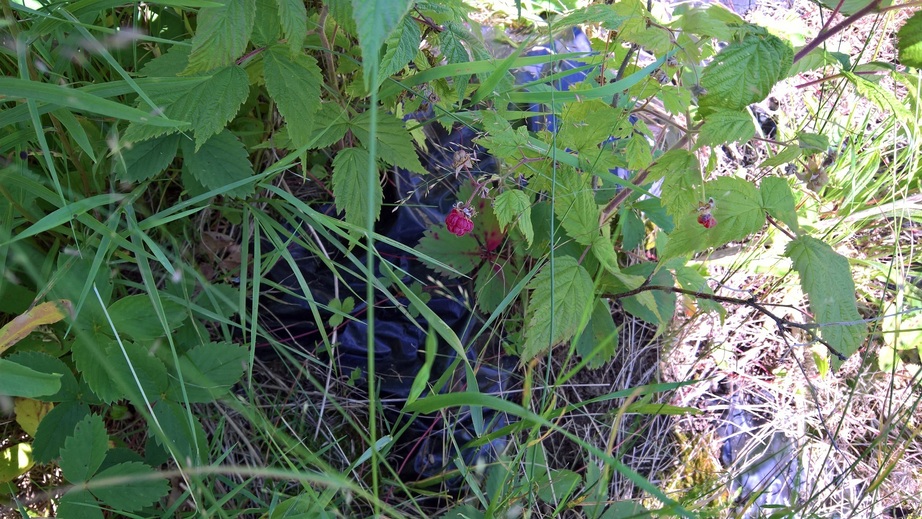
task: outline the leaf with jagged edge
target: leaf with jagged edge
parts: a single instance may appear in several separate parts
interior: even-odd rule
[[[422,34],[416,21],[409,17],[405,17],[399,30],[392,33],[386,42],[386,50],[381,62],[378,78],[379,82],[401,70],[416,57],[419,50]]]
[[[86,481],[97,471],[104,461],[108,447],[108,433],[101,417],[92,413],[83,418],[76,426],[72,435],[67,437],[61,450],[61,460],[59,464],[66,479],[72,483],[81,483]]]
[[[789,184],[784,178],[776,177],[767,177],[762,180],[760,187],[760,194],[762,202],[762,207],[773,217],[787,225],[795,232],[799,230],[799,224],[795,206],[794,196]]]
[[[209,139],[196,151],[190,140],[186,138],[181,138],[181,148],[183,152],[183,166],[201,185],[210,190],[224,187],[234,182],[252,177],[254,172],[244,145],[227,129]],[[222,192],[224,196],[242,198],[252,193],[255,189],[253,183]]]
[[[138,511],[154,503],[162,497],[166,495],[170,488],[168,481],[163,477],[153,477],[155,471],[149,466],[140,462],[127,462],[115,465],[102,471],[90,481],[100,483],[91,487],[90,492],[99,500],[113,509],[122,512],[133,512]],[[116,479],[119,484],[102,485],[101,482],[109,479]]]
[[[367,87],[369,79],[373,78],[369,63],[380,63],[380,50],[389,35],[396,30],[402,19],[407,13],[413,4],[412,0],[352,0],[352,16],[355,22],[363,60],[364,70]]]
[[[708,229],[697,223],[697,215],[695,210],[676,216],[676,228],[669,236],[668,242],[661,256],[666,259],[693,252],[719,247],[731,241],[740,240],[761,229],[765,222],[765,215],[760,194],[756,187],[745,180],[734,177],[721,177],[705,184],[705,200],[712,198],[717,202],[712,214],[718,223],[712,228]]]
[[[198,12],[196,32],[192,39],[192,50],[189,57],[189,63],[183,73],[189,75],[231,65],[241,56],[246,49],[255,20],[256,0],[225,0],[220,7],[205,7]]]
[[[652,181],[663,177],[661,193],[661,201],[667,213],[677,219],[685,216],[695,209],[701,194],[703,181],[697,156],[686,150],[679,149],[670,151],[658,158],[656,162],[650,169],[650,177]]]
[[[278,14],[283,32],[288,42],[290,52],[293,56],[302,54],[304,44],[307,34],[307,12],[303,0],[277,0],[278,4]]]
[[[793,266],[800,276],[802,289],[808,295],[815,322],[820,325],[820,336],[846,358],[856,352],[864,342],[867,335],[867,326],[863,323],[857,309],[855,290],[855,285],[847,259],[835,252],[829,244],[809,236],[800,236],[786,246],[785,256],[792,260]],[[844,361],[831,354],[831,364],[834,369],[838,369]]]
[[[376,177],[373,182],[374,188],[374,199],[368,201],[367,194],[369,181],[368,176],[369,165],[371,160],[367,150],[356,147],[340,150],[333,159],[333,189],[335,204],[338,211],[343,211],[347,222],[360,226],[365,226],[366,210],[370,206],[376,222],[379,216],[383,198],[383,190]]]
[[[527,194],[523,191],[515,189],[509,189],[496,196],[493,207],[497,219],[501,227],[505,229],[512,223],[517,223],[526,240],[529,247],[534,239],[534,231],[531,220],[531,209],[530,200]]]
[[[899,60],[901,63],[909,67],[922,68],[922,11],[919,11],[907,20],[897,33],[897,45]]]
[[[877,84],[867,80],[860,76],[852,73],[843,71],[842,76],[855,86],[856,92],[861,96],[875,104],[880,109],[891,112],[898,121],[910,129],[916,128],[919,124],[912,112],[909,111],[905,104],[894,96],[894,94]]]
[[[271,97],[276,101],[279,112],[285,119],[291,141],[297,147],[309,145],[316,120],[322,125],[327,121],[317,120],[315,115],[321,105],[321,86],[323,82],[322,73],[314,57],[301,53],[292,57],[288,51],[280,46],[272,46],[264,55],[264,66],[266,86]]]
[[[720,51],[711,63],[707,65],[702,73],[701,84],[708,92],[699,100],[699,115],[705,117],[716,110],[743,110],[753,103],[758,102],[767,97],[774,85],[785,76],[792,63],[793,51],[786,42],[768,33],[758,34],[749,33],[740,41],[731,43]]]
[[[419,174],[427,174],[421,163],[414,147],[411,135],[401,120],[383,110],[379,110],[377,118],[377,140],[376,157],[391,165],[400,167]],[[367,149],[370,143],[370,110],[358,115],[351,123],[351,131]]]
[[[281,29],[278,10],[278,6],[275,0],[256,0],[256,11],[254,26],[251,36],[251,40],[254,46],[259,47],[267,47],[277,43],[280,37]]]
[[[450,268],[445,268],[420,257],[433,270],[449,277],[455,277],[468,274],[482,261],[481,248],[475,237],[471,234],[459,237],[449,232],[444,223],[435,228],[426,230],[423,237],[416,246],[416,250],[427,257],[440,262]]]
[[[599,219],[599,209],[594,199],[593,192],[589,184],[590,180],[586,174],[581,174],[569,167],[562,167],[557,176],[557,189],[555,193],[554,207],[555,212],[568,236],[583,245],[591,245],[599,235],[600,230]]]
[[[590,369],[596,369],[602,367],[612,359],[619,342],[618,329],[614,322],[609,305],[602,299],[597,299],[592,312],[589,322],[577,341],[576,346],[577,353],[584,358],[588,357],[595,352],[595,354],[587,364]]]
[[[135,143],[123,149],[120,156],[115,161],[115,174],[121,180],[131,182],[140,182],[153,177],[163,171],[171,164],[177,153],[180,136],[176,134],[161,136]]]
[[[718,109],[710,112],[705,118],[698,137],[697,146],[714,146],[734,142],[747,142],[755,136],[756,129],[748,109],[740,110],[728,110]]]
[[[571,256],[561,256],[556,258],[553,267],[549,261],[528,285],[531,292],[526,320],[528,325],[525,329],[525,341],[521,353],[522,361],[527,362],[554,345],[567,341],[575,335],[587,314],[591,312],[591,306],[595,298],[593,281],[588,272]]]

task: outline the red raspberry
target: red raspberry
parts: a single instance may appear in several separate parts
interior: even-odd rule
[[[454,207],[446,218],[446,224],[448,231],[460,237],[465,235],[473,229],[474,225],[470,217],[461,209]]]
[[[709,213],[700,213],[697,218],[698,223],[705,227],[707,229],[713,228],[717,224],[717,220]]]

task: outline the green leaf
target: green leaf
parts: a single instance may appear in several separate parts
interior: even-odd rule
[[[149,61],[143,66],[139,72],[142,76],[157,77],[174,77],[179,75],[188,65],[188,60],[191,50],[191,46],[174,44],[163,54]]]
[[[454,22],[449,21],[443,24],[443,31],[439,33],[438,40],[440,51],[449,64],[465,63],[472,60],[464,43],[467,34],[464,27]],[[466,95],[466,90],[470,80],[470,74],[463,73],[454,77],[455,91],[457,93],[459,103]]]
[[[793,51],[787,43],[770,34],[749,34],[740,42],[733,42],[720,51],[713,61],[706,66],[701,76],[701,85],[708,91],[700,100],[699,113],[704,117],[716,110],[744,110],[751,104],[762,100],[768,95],[772,87],[785,76],[792,63]]]
[[[405,17],[402,22],[401,29],[391,34],[386,43],[386,50],[381,62],[378,78],[379,83],[402,69],[417,56],[422,36],[419,26],[411,17]]]
[[[324,0],[324,4],[326,4],[334,20],[348,33],[353,35],[357,33],[355,22],[352,13],[352,2],[339,0]]]
[[[137,294],[124,297],[113,303],[109,308],[110,317],[119,333],[126,335],[135,340],[153,339],[165,336],[181,324],[187,316],[186,309],[178,303],[167,299],[162,299],[161,303],[166,317],[169,329],[165,329],[158,318],[150,296],[146,294]]]
[[[897,33],[897,47],[899,54],[899,60],[903,65],[916,68],[922,68],[922,11],[919,11],[907,20]]]
[[[286,121],[290,137],[295,148],[310,144],[315,123],[315,114],[320,107],[320,91],[323,80],[321,71],[314,58],[302,53],[292,57],[280,47],[274,45],[264,55],[264,67],[267,90],[277,103],[278,109]],[[322,119],[320,124],[327,124]]]
[[[669,235],[669,240],[664,250],[662,260],[692,252],[721,246],[731,241],[740,240],[760,230],[765,222],[765,216],[759,191],[750,183],[737,177],[721,177],[705,184],[705,198],[714,198],[717,207],[711,212],[718,224],[709,230],[698,224],[695,211],[677,215],[676,229]]]
[[[815,153],[817,152],[821,152],[825,153],[830,147],[829,139],[825,135],[806,132],[798,132],[797,136],[799,148],[803,150],[809,150]]]
[[[530,200],[527,194],[523,191],[515,189],[509,189],[496,196],[493,208],[501,228],[506,229],[511,223],[516,222],[518,226],[525,238],[528,246],[531,246],[534,236],[534,232],[531,220],[531,210]]]
[[[339,141],[343,138],[350,127],[348,113],[336,103],[329,102],[327,103],[322,103],[315,117],[316,121],[322,121],[322,124],[314,125],[310,141],[310,145],[311,149],[321,149],[326,148]]]
[[[196,33],[192,39],[192,50],[189,57],[189,63],[183,74],[189,75],[231,65],[245,51],[255,20],[256,0],[225,0],[223,6],[203,8],[198,12]]]
[[[481,262],[481,248],[474,236],[470,234],[460,237],[449,232],[443,223],[436,228],[424,230],[424,235],[415,249],[427,257],[440,262],[451,269],[447,269],[429,261],[425,257],[421,259],[432,269],[449,277],[455,277],[468,274]]]
[[[290,51],[292,55],[302,55],[304,43],[307,33],[307,12],[303,0],[277,0],[278,4],[278,14],[284,34],[288,41]]]
[[[73,488],[61,497],[57,510],[57,516],[62,518],[85,519],[104,519],[103,513],[98,502],[89,491],[81,488]]]
[[[662,177],[661,201],[667,213],[677,219],[684,219],[695,210],[701,195],[703,181],[697,157],[689,151],[680,149],[670,151],[661,156],[651,168],[651,175],[654,179]]]
[[[181,138],[184,170],[188,171],[201,185],[210,190],[223,188],[231,183],[252,177],[254,173],[247,153],[242,143],[227,129],[208,140],[196,152],[189,138]],[[252,193],[255,188],[253,184],[248,184],[222,193],[226,196],[233,197],[244,197]]]
[[[150,422],[151,433],[156,439],[157,443],[167,448],[167,452],[187,464],[196,464],[204,461],[208,453],[207,439],[204,430],[195,415],[188,413],[184,407],[174,402],[167,400],[163,400],[156,403],[154,407],[154,413],[157,418],[157,423]],[[153,428],[158,425],[162,427],[163,435],[155,434]],[[169,445],[164,445],[164,439]]]
[[[90,492],[100,501],[116,510],[123,512],[135,512],[153,504],[162,497],[166,495],[170,488],[167,480],[161,477],[151,478],[156,472],[146,464],[138,462],[128,462],[119,464],[104,470],[91,479],[91,483],[101,484],[106,482],[105,486],[92,486]]]
[[[261,47],[268,47],[277,43],[280,36],[281,30],[279,15],[279,9],[275,0],[255,0],[256,4],[254,26],[251,36],[251,40],[254,46]]]
[[[25,351],[16,353],[7,357],[6,361],[34,370],[39,374],[35,379],[24,383],[26,387],[37,384],[46,384],[42,381],[49,381],[48,386],[58,386],[58,390],[49,394],[37,395],[9,395],[13,396],[23,396],[46,402],[61,402],[77,399],[77,381],[70,369],[62,360],[38,351]],[[14,374],[18,368],[14,368],[9,372],[5,369],[0,369],[3,375],[0,379],[5,379],[9,374],[15,377],[9,384],[14,384],[18,379]],[[0,394],[5,394],[2,387],[7,381],[0,381]]]
[[[42,373],[18,363],[5,359],[0,359],[0,370],[4,374],[0,379],[0,395],[32,398],[53,395],[61,389],[61,374]]]
[[[840,13],[844,15],[850,15],[866,7],[873,2],[879,1],[877,0],[845,0],[840,3],[840,0],[819,0],[820,3],[830,10],[838,8]],[[885,7],[892,4],[892,0],[881,0],[879,6],[880,7]]]
[[[532,484],[538,485],[537,492],[538,497],[544,502],[553,504],[562,503],[566,503],[571,494],[577,490],[582,482],[581,476],[574,471],[560,469],[562,470],[552,470],[548,472],[541,472],[535,479]]]
[[[65,477],[72,483],[80,483],[88,480],[100,467],[105,458],[108,447],[108,433],[101,417],[95,414],[91,414],[82,419],[76,426],[73,434],[67,437],[61,450],[61,460],[59,464]]]
[[[53,112],[54,117],[62,124],[69,137],[77,143],[80,148],[90,159],[94,163],[98,162],[95,151],[84,128],[75,116],[69,110],[61,109]]]
[[[242,375],[248,356],[248,350],[243,346],[227,343],[206,343],[193,348],[180,358],[180,366],[185,384],[186,396],[189,403],[204,403],[211,402],[225,395],[232,386],[238,382]],[[169,396],[174,399],[179,400],[184,397],[178,385],[179,381],[172,373],[173,378]]]
[[[761,163],[759,164],[759,168],[775,167],[792,162],[801,157],[802,151],[800,147],[791,145],[793,146],[787,146],[775,155],[766,159]]]
[[[33,455],[35,460],[40,463],[47,463],[58,457],[61,449],[65,444],[66,438],[72,434],[77,424],[81,422],[91,411],[86,404],[74,401],[57,404],[42,420],[34,437],[33,448]]]
[[[662,291],[646,291],[639,294],[622,299],[622,305],[625,311],[649,323],[662,327],[669,323],[675,311],[677,298],[675,293]],[[649,262],[644,262],[623,269],[623,275],[641,276],[645,279],[650,278],[650,285],[674,287],[675,281],[671,273],[665,268],[656,269],[656,264]]]
[[[609,136],[613,135],[627,117],[623,111],[612,108],[607,102],[597,99],[592,99],[579,102],[568,103],[561,112],[561,116],[557,138],[557,146],[561,148],[568,148],[581,153],[588,153],[594,156],[598,154],[599,143],[604,142]]]
[[[595,4],[587,6],[569,13],[565,16],[555,19],[552,25],[556,30],[577,25],[592,24],[598,23],[603,27],[610,30],[617,30],[628,18],[617,13],[612,5]]]
[[[409,10],[413,2],[412,0],[352,0],[352,15],[355,22],[362,54],[366,81],[375,77],[371,72],[371,63],[380,63],[380,50],[386,39],[397,27],[401,20]]]
[[[771,216],[784,223],[794,231],[799,231],[799,224],[795,206],[795,200],[789,184],[785,179],[778,177],[764,177],[761,183],[760,192],[763,209],[768,212]]]
[[[808,236],[801,236],[788,244],[784,254],[792,260],[794,269],[800,274],[802,290],[808,295],[815,322],[821,326],[820,331],[821,337],[841,354],[848,357],[855,353],[863,343],[867,335],[867,326],[860,321],[861,317],[857,310],[854,282],[847,259],[838,254],[826,243]],[[834,370],[841,366],[842,360],[832,355],[831,361]]]
[[[166,169],[172,162],[176,155],[180,138],[178,134],[166,135],[128,145],[115,161],[116,176],[121,180],[131,182],[140,182],[151,178]]]
[[[13,481],[30,470],[34,465],[32,454],[31,444],[27,442],[23,442],[0,449],[0,484],[4,484]],[[17,414],[17,422],[20,418]]]
[[[557,177],[558,185],[554,207],[556,215],[560,218],[561,224],[569,236],[581,245],[591,245],[598,237],[600,228],[598,207],[595,202],[592,190],[588,183],[589,179],[572,170],[567,169],[559,172]]]
[[[193,88],[166,109],[167,116],[192,122],[196,145],[195,149],[199,150],[206,141],[223,130],[228,122],[233,118],[249,94],[249,88],[247,74],[240,66],[228,66],[218,71],[207,80]]]
[[[589,313],[594,297],[594,284],[589,274],[574,258],[567,256],[559,256],[553,264],[547,263],[529,284],[528,288],[532,290],[526,318],[525,341],[521,356],[523,362],[527,362],[551,347],[571,339],[576,333],[585,315]]]
[[[584,358],[592,357],[587,366],[591,369],[596,369],[603,366],[612,359],[619,342],[618,330],[614,322],[609,305],[605,300],[597,299],[588,324],[576,343],[576,350],[579,355]]]
[[[411,388],[406,400],[407,405],[411,403],[419,398],[430,383],[430,375],[437,351],[438,340],[438,336],[434,331],[430,329],[427,334],[425,342],[425,355],[423,364],[414,377]]]
[[[421,164],[412,142],[412,137],[401,120],[383,110],[379,110],[377,120],[377,157],[391,165],[400,167],[421,174],[428,173]],[[352,121],[351,128],[355,135],[367,149],[370,144],[370,110],[360,114]]]
[[[136,405],[143,405],[144,401],[138,386],[138,381],[148,400],[152,402],[158,400],[168,387],[168,380],[166,368],[162,362],[143,347],[133,343],[123,341],[124,353],[118,343],[111,339],[98,336],[94,342],[77,340],[73,347],[73,355],[75,363],[92,391],[105,403],[110,403],[127,398]],[[130,363],[125,358],[126,352]]]
[[[730,110],[716,109],[708,113],[701,128],[697,142],[697,146],[715,146],[732,142],[747,142],[755,136],[755,126],[748,108],[743,110]]]
[[[383,196],[383,191],[379,182],[374,181],[374,200],[367,200],[368,169],[370,160],[368,152],[364,148],[353,147],[339,151],[333,159],[333,189],[335,204],[338,211],[345,212],[345,220],[356,225],[364,225],[366,214],[370,207],[376,221],[379,217]]]
[[[153,126],[171,129],[178,129],[186,126],[186,122],[170,120],[164,117],[157,117],[146,111],[126,106],[80,90],[63,86],[9,77],[0,77],[0,90],[6,99],[28,99],[71,109]]]
[[[885,111],[890,111],[900,123],[911,129],[917,126],[918,122],[913,114],[906,106],[903,102],[896,98],[894,94],[886,89],[877,84],[867,80],[862,77],[852,73],[843,71],[841,74],[854,85],[858,94],[867,99]]]

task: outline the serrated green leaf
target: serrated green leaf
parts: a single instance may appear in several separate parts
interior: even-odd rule
[[[98,502],[89,491],[81,488],[74,488],[61,497],[57,510],[57,516],[62,518],[85,519],[102,519],[105,518]]]
[[[533,484],[537,485],[537,496],[546,503],[566,503],[569,496],[579,488],[582,482],[582,477],[574,471],[559,469],[557,470],[543,471],[537,475]]]
[[[301,55],[303,52],[303,48],[307,33],[307,12],[303,0],[277,0],[278,4],[278,14],[280,19],[283,32],[288,41],[290,51],[292,55]]]
[[[275,0],[255,0],[256,4],[254,26],[251,36],[251,40],[254,45],[258,47],[267,47],[277,43],[281,33],[281,29],[278,5]]]
[[[652,149],[650,144],[643,135],[633,134],[627,141],[625,149],[625,157],[627,160],[627,168],[632,171],[642,170],[647,168],[652,161],[653,157]]]
[[[119,464],[104,470],[92,478],[91,482],[100,486],[91,486],[90,491],[100,501],[116,510],[124,512],[135,512],[151,505],[168,493],[170,487],[166,479],[161,477],[155,478],[150,477],[156,472],[145,463],[135,462],[128,462]]]
[[[169,386],[166,368],[162,362],[145,348],[134,343],[123,341],[121,346],[111,338],[99,337],[92,344],[88,341],[77,341],[73,347],[74,360],[91,390],[104,402],[108,403],[126,399],[137,405],[144,404],[144,395],[150,401],[157,401]],[[144,392],[143,397],[138,387],[138,381]],[[129,360],[125,358],[126,352]]]
[[[581,357],[586,358],[593,355],[587,366],[591,369],[596,369],[601,367],[611,360],[618,345],[618,330],[614,322],[609,305],[603,299],[597,299],[588,324],[576,343],[576,351]]]
[[[166,169],[172,162],[176,155],[179,142],[179,134],[156,137],[155,138],[135,143],[125,148],[119,157],[115,158],[116,176],[121,180],[131,182],[140,182],[151,178]]]
[[[180,325],[187,316],[187,312],[183,306],[173,301],[165,299],[161,301],[169,328],[165,330],[159,320],[150,297],[146,294],[137,294],[124,297],[113,303],[109,308],[110,318],[119,332],[135,340],[153,339],[164,336]]]
[[[266,85],[268,92],[276,102],[279,111],[285,119],[291,140],[295,147],[307,146],[311,141],[313,129],[315,125],[315,114],[321,106],[320,100],[321,86],[323,79],[321,71],[314,58],[302,53],[293,57],[285,50],[278,46],[272,46],[264,55],[264,65]],[[320,120],[321,125],[326,121]]]
[[[809,236],[800,236],[786,246],[785,255],[792,260],[794,269],[800,274],[802,290],[808,295],[816,323],[821,325],[820,334],[830,345],[847,358],[857,351],[863,343],[867,335],[867,326],[863,323],[857,309],[854,283],[847,259],[838,254],[826,243]],[[832,354],[831,361],[834,369],[838,369],[843,361]]]
[[[475,139],[475,142],[485,147],[492,156],[512,161],[517,160],[523,156],[522,150],[529,146],[529,138],[526,127],[521,127],[524,131],[515,131],[509,122],[494,112],[486,110],[483,114],[483,126],[487,137]]]
[[[568,148],[579,153],[589,153],[593,156],[597,155],[599,144],[615,133],[622,124],[622,119],[626,119],[624,112],[613,108],[607,102],[597,99],[581,101],[568,103],[561,112],[556,144],[561,148]]]
[[[61,360],[46,353],[35,351],[18,352],[5,359],[34,370],[42,375],[50,376],[59,381],[59,390],[52,394],[44,396],[34,396],[37,400],[49,402],[57,402],[73,400],[77,399],[78,389],[77,381],[69,366]],[[8,373],[3,370],[4,376]]]
[[[877,0],[845,0],[840,2],[840,0],[819,0],[820,3],[830,10],[838,9],[841,14],[846,15],[850,15],[868,6],[873,1],[879,1]],[[881,0],[879,6],[880,7],[885,7],[892,4],[892,0]]]
[[[223,6],[203,8],[198,12],[196,33],[192,39],[192,48],[184,74],[189,75],[231,65],[245,51],[255,20],[256,0],[225,0]]]
[[[352,12],[352,2],[348,1],[334,0],[324,0],[324,4],[326,4],[334,20],[348,33],[354,35],[358,32]]]
[[[715,146],[732,142],[747,142],[755,136],[755,127],[749,109],[739,110],[731,110],[715,109],[708,113],[701,128],[697,142],[697,146]]]
[[[151,430],[158,444],[163,445],[167,451],[185,464],[196,464],[204,461],[208,453],[207,439],[201,424],[194,414],[188,413],[184,407],[174,402],[167,400],[163,400],[156,403],[154,407],[154,413],[157,418],[157,423],[149,423],[152,429],[159,424],[163,431],[163,436],[156,434]],[[164,441],[168,442],[168,445],[164,445]]]
[[[372,201],[366,199],[368,183],[368,170],[370,158],[368,153],[364,148],[345,148],[337,153],[333,160],[333,186],[334,198],[337,210],[345,213],[345,220],[356,225],[364,225],[366,212],[370,206],[376,220],[378,219],[383,198],[383,192],[379,182],[375,181],[375,197]]]
[[[867,99],[876,105],[882,110],[891,112],[898,121],[908,128],[915,128],[918,124],[913,113],[909,111],[905,104],[896,98],[894,94],[877,84],[867,80],[860,76],[847,72],[842,72],[842,75],[854,85],[858,94]]]
[[[421,164],[412,142],[412,137],[401,120],[379,109],[377,120],[377,157],[389,164],[396,166],[421,174],[428,173]],[[360,142],[367,148],[370,143],[370,110],[358,115],[351,123],[351,129]]]
[[[685,88],[669,85],[665,85],[656,93],[657,97],[661,100],[666,111],[672,114],[683,114],[691,104],[691,91]]]
[[[412,0],[352,0],[352,16],[355,22],[363,59],[366,81],[376,76],[371,73],[370,63],[380,63],[380,50],[386,39],[397,27],[412,5]]]
[[[444,223],[435,228],[426,230],[416,249],[422,254],[446,265],[453,270],[449,270],[422,258],[427,265],[434,270],[449,277],[455,277],[468,274],[481,262],[481,248],[474,236],[470,234],[460,237],[449,232]]]
[[[209,139],[223,130],[228,122],[233,118],[249,94],[249,88],[247,74],[240,66],[229,66],[219,70],[206,81],[196,86],[166,109],[167,117],[191,121],[197,150]]]
[[[771,216],[784,223],[794,231],[799,231],[799,224],[795,206],[795,200],[789,184],[785,179],[777,177],[767,177],[762,180],[760,191],[763,209],[767,211]]]
[[[675,278],[683,289],[689,290],[703,294],[713,294],[713,292],[704,276],[692,267],[683,264],[675,267]],[[724,307],[717,302],[706,298],[697,298],[697,303],[700,308],[705,311],[713,311],[720,315],[722,319],[727,313]]]
[[[180,74],[188,65],[188,59],[191,51],[191,47],[187,45],[178,45],[174,44],[163,54],[149,61],[140,69],[139,73],[144,76],[155,77],[174,77]]]
[[[183,170],[189,172],[201,185],[210,190],[222,188],[234,182],[252,177],[254,172],[247,153],[242,143],[228,130],[224,130],[204,143],[196,152],[192,141],[184,137],[180,141],[183,153]],[[248,184],[222,193],[227,197],[242,198],[252,193],[255,188],[253,184]]]
[[[583,245],[591,245],[598,237],[600,228],[598,207],[595,202],[592,190],[588,183],[588,179],[572,170],[560,171],[557,177],[558,185],[554,202],[555,212],[568,236]]]
[[[705,184],[705,198],[714,198],[717,207],[711,212],[718,224],[709,230],[697,223],[697,213],[693,210],[684,214],[676,214],[676,228],[669,236],[669,240],[663,253],[663,260],[688,253],[721,246],[731,241],[740,240],[761,229],[765,221],[765,216],[759,191],[750,183],[737,177],[721,177]]]
[[[749,34],[740,42],[735,42],[722,49],[710,64],[706,66],[701,78],[701,84],[708,93],[700,98],[699,114],[704,117],[716,110],[745,110],[750,104],[760,101],[766,97],[777,82],[785,76],[792,63],[793,51],[787,43],[770,34]]]
[[[806,132],[798,132],[797,136],[799,148],[803,150],[809,150],[813,152],[825,152],[830,148],[829,139],[825,135]]]
[[[83,420],[91,411],[85,403],[74,401],[70,401],[56,405],[42,420],[34,437],[33,446],[33,455],[35,460],[40,463],[47,463],[58,457],[61,449],[64,445],[66,438],[72,434],[77,424]]]
[[[916,68],[922,68],[922,11],[919,11],[907,20],[897,33],[897,45],[899,60],[903,65]]]
[[[232,386],[238,382],[242,375],[248,356],[247,349],[239,345],[227,343],[207,343],[192,348],[180,358],[180,366],[185,386],[185,396],[190,403],[208,403],[225,395]],[[171,386],[169,392],[170,397],[180,401],[183,397],[183,393],[179,387],[179,379],[171,372]]]
[[[0,369],[4,375],[0,379],[0,395],[7,396],[14,396],[34,398],[53,395],[61,390],[61,374],[42,373],[33,369],[6,359],[0,359]]]
[[[522,361],[527,362],[553,346],[571,339],[576,333],[585,315],[589,313],[594,299],[594,284],[589,274],[574,258],[567,256],[559,256],[552,266],[549,261],[529,284],[531,292],[526,320],[528,324],[525,330],[525,341],[521,354]]]
[[[474,278],[475,283],[474,290],[476,297],[476,303],[479,309],[486,314],[492,313],[499,307],[503,300],[515,284],[519,282],[518,270],[507,261],[502,263],[484,262]]]
[[[101,417],[95,414],[91,414],[82,419],[75,427],[73,434],[67,437],[61,450],[61,460],[59,464],[65,477],[72,483],[76,484],[86,481],[98,470],[105,458],[108,447],[108,433]]]
[[[310,141],[310,149],[321,149],[326,148],[339,141],[344,137],[350,126],[348,114],[342,107],[335,103],[330,102],[328,103],[322,103],[315,117],[316,121],[321,121],[324,123],[314,125]]]
[[[593,24],[597,23],[609,30],[618,30],[628,17],[619,15],[615,10],[613,6],[609,4],[596,4],[581,8],[567,14],[566,16],[558,17],[553,21],[552,25],[557,30],[578,25]]]
[[[505,229],[512,223],[516,222],[519,228],[522,232],[529,247],[534,237],[534,232],[531,220],[530,200],[527,194],[520,190],[514,189],[510,189],[496,196],[493,207],[496,216],[501,228]]]
[[[419,26],[411,17],[405,17],[402,22],[401,28],[390,35],[387,40],[385,53],[382,59],[378,77],[378,83],[402,69],[415,58],[418,52],[422,36]]]
[[[466,36],[465,28],[457,23],[450,21],[443,24],[443,30],[439,35],[438,39],[440,51],[449,64],[465,63],[472,60],[466,47],[465,49],[464,43]],[[458,97],[458,102],[462,101],[466,95],[466,90],[470,80],[471,75],[462,73],[454,77],[454,81],[455,91]]]
[[[660,157],[650,170],[653,178],[663,178],[661,193],[661,201],[667,213],[677,219],[685,218],[692,211],[696,208],[700,197],[703,181],[697,156],[686,150],[672,150]]]

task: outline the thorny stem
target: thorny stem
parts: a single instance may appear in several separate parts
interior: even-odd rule
[[[697,298],[710,300],[722,303],[748,306],[756,310],[774,321],[782,335],[790,332],[792,328],[804,331],[812,342],[818,342],[827,348],[831,354],[843,361],[847,358],[826,341],[818,337],[815,330],[819,325],[811,324],[797,323],[776,315],[768,309],[753,296],[746,299],[694,291],[676,287],[644,284],[639,287],[629,291],[617,294],[611,294],[604,296],[614,299],[619,299],[635,295],[644,292],[656,290],[692,296]]]

